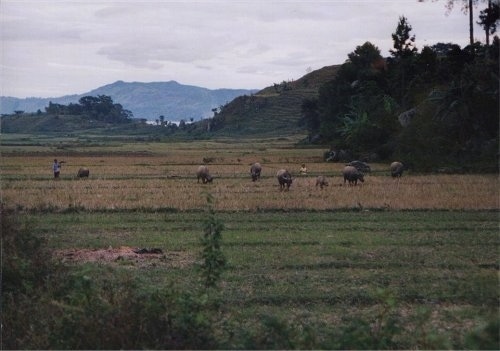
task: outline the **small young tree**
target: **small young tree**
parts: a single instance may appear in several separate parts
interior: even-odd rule
[[[201,239],[203,249],[202,250],[202,256],[203,262],[201,266],[206,289],[215,287],[226,265],[226,259],[221,249],[222,233],[224,226],[222,222],[216,218],[215,212],[213,208],[213,197],[211,194],[207,194],[207,216],[204,222],[204,231],[203,236]]]

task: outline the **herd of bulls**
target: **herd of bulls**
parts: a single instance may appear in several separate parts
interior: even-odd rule
[[[358,180],[364,183],[364,173],[370,171],[370,167],[366,163],[358,161],[352,161],[344,167],[342,172],[344,180],[344,185],[347,181],[349,185],[357,185]],[[289,190],[293,180],[290,172],[284,168],[277,171],[276,176],[281,190]],[[197,183],[201,180],[203,184],[210,183],[214,180],[210,174],[207,166],[202,165],[198,167],[197,174]],[[397,161],[390,164],[391,177],[401,177],[405,168],[402,163]],[[261,177],[262,167],[260,163],[257,162],[251,165],[250,172],[252,181],[257,181]],[[319,175],[316,180],[316,187],[320,186],[321,190],[324,186],[328,186],[328,182],[325,176]],[[79,178],[89,177],[90,172],[88,168],[80,168],[77,174],[78,179]]]
[[[370,171],[370,167],[366,163],[358,161],[353,161],[346,165],[342,172],[344,180],[344,185],[347,181],[349,185],[357,185],[358,180],[364,183],[364,172]],[[276,176],[281,190],[289,190],[293,180],[289,171],[285,169],[281,169],[277,171]],[[201,179],[203,184],[212,182],[213,178],[210,174],[207,166],[203,165],[198,167],[197,176],[197,182]],[[397,178],[401,177],[405,168],[401,162],[396,161],[390,164],[391,177]],[[260,163],[256,162],[250,167],[250,173],[252,181],[257,181],[261,177],[262,167]],[[324,186],[328,186],[328,182],[325,176],[319,175],[316,180],[316,187],[320,186],[321,190]]]

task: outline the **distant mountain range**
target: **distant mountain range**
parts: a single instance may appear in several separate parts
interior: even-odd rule
[[[40,98],[32,97],[28,98],[0,97],[0,114],[11,114],[15,111],[23,111],[27,113],[40,111],[44,112],[49,102],[61,104],[77,103],[83,96],[91,96],[106,95],[111,97],[115,103],[119,103],[126,109],[132,111],[135,118],[143,118],[153,121],[162,116],[168,121],[197,120],[213,116],[212,108],[217,108],[230,102],[236,97],[244,95],[250,95],[258,91],[245,89],[218,89],[212,90],[200,87],[181,84],[175,81],[146,83],[117,81],[111,84],[103,86],[86,93],[78,95],[70,95],[52,98]]]

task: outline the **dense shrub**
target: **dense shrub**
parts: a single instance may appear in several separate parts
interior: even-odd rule
[[[43,295],[42,291],[51,274],[50,256],[44,248],[42,239],[32,234],[29,228],[20,226],[14,214],[6,212],[0,203],[1,239],[1,323],[2,327],[1,344],[1,349],[13,349],[24,348],[28,345],[34,345],[31,347],[42,347],[43,342],[39,339],[43,339],[41,331],[44,327],[38,318],[40,311],[38,307]]]
[[[54,294],[57,298],[57,303],[52,307],[51,332],[49,339],[50,348],[63,349],[188,349],[211,348],[215,346],[211,321],[210,306],[208,301],[194,294],[177,292],[174,288],[167,288],[154,291],[144,291],[136,279],[132,279],[127,272],[118,272],[110,270],[105,275],[99,267],[99,274],[91,271],[95,268],[90,266],[85,269],[70,273]]]
[[[32,234],[29,228],[22,228],[13,214],[8,214],[1,206],[0,211],[2,243],[2,293],[7,294],[14,292],[30,293],[36,290],[43,282],[48,269],[48,252],[43,249],[44,240]]]

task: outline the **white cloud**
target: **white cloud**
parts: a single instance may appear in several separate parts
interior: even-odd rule
[[[23,96],[57,96],[76,93],[82,93],[117,80],[145,82],[175,80],[181,83],[213,88],[262,88],[279,81],[300,78],[309,66],[315,69],[328,65],[343,63],[356,46],[370,40],[386,56],[391,46],[391,34],[396,28],[399,16],[405,15],[412,26],[419,48],[439,42],[454,42],[464,46],[468,41],[468,19],[458,8],[445,17],[444,2],[430,2],[420,3],[415,0],[315,0],[307,1],[289,0],[233,1],[229,0],[187,1],[153,0],[90,0],[84,1],[58,0],[1,0],[0,5],[0,16],[2,51],[0,59],[1,95]],[[476,37],[482,39],[483,33],[476,27]]]

